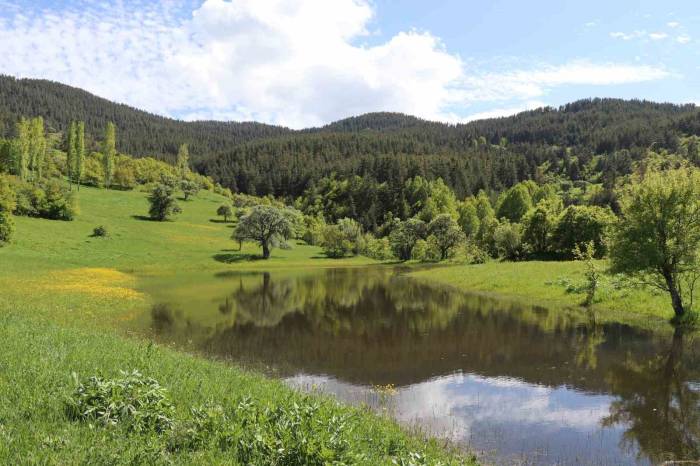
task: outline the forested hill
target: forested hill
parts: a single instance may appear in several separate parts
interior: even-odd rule
[[[154,156],[167,159],[174,158],[180,144],[188,143],[194,159],[207,155],[221,153],[240,143],[258,138],[278,136],[289,132],[286,128],[253,122],[221,122],[215,121],[185,122],[156,115],[98,97],[83,90],[51,81],[31,79],[21,79],[0,75],[0,137],[12,137],[15,123],[21,117],[42,116],[49,130],[64,132],[72,120],[81,120],[85,122],[85,129],[88,140],[102,137],[106,122],[111,121],[117,125],[117,147],[119,151],[137,156]]]
[[[181,143],[188,143],[195,168],[234,190],[250,193],[296,196],[324,177],[334,173],[341,178],[356,175],[397,186],[410,176],[441,177],[461,196],[471,194],[480,189],[500,190],[522,180],[547,175],[575,181],[584,179],[596,182],[628,172],[633,161],[640,159],[649,147],[679,152],[683,136],[700,134],[700,110],[693,105],[675,105],[636,100],[604,99],[581,100],[558,108],[542,108],[509,117],[476,121],[456,125],[429,121],[398,113],[372,113],[340,120],[322,127],[297,131],[259,123],[218,122],[184,122],[155,115],[97,97],[82,90],[53,82],[0,76],[0,137],[10,137],[18,117],[42,116],[51,130],[63,131],[71,120],[85,120],[88,143],[100,138],[107,121],[117,124],[117,150],[137,157],[150,156],[172,159]]]
[[[427,121],[397,113],[372,113],[339,121],[323,127],[265,140],[247,142],[200,163],[198,168],[226,186],[249,193],[284,195],[298,195],[307,187],[323,177],[335,173],[340,179],[355,175],[398,186],[407,178],[418,175],[431,179],[440,177],[462,197],[483,189],[499,191],[520,181],[548,175],[572,181],[586,180],[599,182],[629,173],[633,162],[643,157],[648,148],[679,152],[683,135],[700,135],[700,110],[693,105],[678,105],[614,99],[588,99],[556,108],[545,108],[521,113],[511,117],[476,121],[465,124],[453,125]]]

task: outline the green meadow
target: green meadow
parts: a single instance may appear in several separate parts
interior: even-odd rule
[[[317,247],[297,245],[288,250],[274,249],[270,261],[257,261],[258,248],[245,243],[241,251],[231,238],[232,224],[223,222],[214,214],[225,198],[205,191],[192,201],[180,201],[184,212],[170,223],[145,220],[147,209],[146,193],[101,190],[82,187],[78,195],[80,212],[75,221],[67,222],[17,217],[17,241],[0,250],[0,324],[2,328],[0,374],[0,458],[2,464],[242,464],[361,464],[459,464],[472,462],[471,458],[410,431],[365,409],[343,406],[321,395],[304,395],[261,375],[130,337],[118,323],[129,320],[152,301],[150,295],[140,289],[138,277],[187,277],[189,272],[251,269],[332,267],[368,265],[375,261],[362,258],[327,260]],[[166,403],[149,414],[149,405],[140,406],[130,418],[133,422],[109,422],[89,415],[76,418],[67,408],[80,386],[92,398],[116,403],[127,396],[108,381],[131,383],[121,371],[135,371],[155,380],[164,390]],[[167,419],[170,428],[163,432],[133,427],[138,419],[150,419],[150,414]],[[91,237],[94,228],[101,225],[109,231],[109,237]],[[90,386],[89,376],[102,376]]]
[[[639,287],[618,277],[605,274],[608,266],[606,261],[600,260],[595,262],[602,276],[593,304],[587,309],[583,307],[585,293],[582,288],[585,281],[585,264],[579,261],[535,261],[513,262],[490,262],[483,264],[457,265],[413,272],[411,276],[468,291],[516,301],[526,304],[577,311],[582,313],[592,311],[598,322],[619,322],[656,330],[670,331],[669,320],[674,316],[668,296],[647,287]]]

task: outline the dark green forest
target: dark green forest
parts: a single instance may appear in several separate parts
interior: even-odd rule
[[[499,192],[523,180],[555,176],[574,182],[582,180],[613,185],[616,178],[630,174],[633,163],[642,159],[648,148],[675,153],[685,150],[680,141],[685,134],[700,134],[700,111],[693,105],[662,104],[638,100],[600,99],[581,100],[558,108],[543,108],[508,117],[454,125],[432,122],[397,113],[374,113],[345,119],[322,127],[297,131],[258,123],[218,122],[184,122],[155,115],[97,97],[82,90],[54,82],[1,76],[0,81],[0,136],[12,137],[15,124],[20,117],[43,116],[49,132],[65,133],[70,121],[79,118],[85,121],[87,148],[98,150],[97,143],[107,122],[114,122],[118,128],[117,151],[137,157],[153,157],[173,162],[180,144],[188,144],[194,167],[231,190],[250,194],[295,197],[332,174],[344,179],[356,175],[397,190],[411,177],[442,178],[461,198],[481,191]],[[697,149],[693,146],[688,157],[697,164]]]

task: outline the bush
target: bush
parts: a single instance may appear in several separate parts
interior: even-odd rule
[[[65,406],[66,413],[70,419],[78,421],[93,422],[106,426],[114,426],[121,425],[126,426],[128,430],[135,432],[163,432],[172,428],[174,409],[165,391],[156,380],[145,377],[137,371],[131,373],[121,372],[122,377],[115,379],[105,379],[96,375],[81,382],[76,381],[76,389],[66,401]]]
[[[164,221],[181,212],[181,210],[173,194],[173,189],[167,185],[159,184],[154,187],[148,199],[150,204],[149,213],[150,218],[157,221]]]
[[[516,260],[521,259],[524,255],[524,250],[522,240],[521,226],[518,224],[514,224],[504,220],[494,229],[494,242],[499,256],[508,260]]]
[[[18,215],[37,217],[58,220],[73,220],[77,212],[77,210],[73,193],[65,186],[57,180],[54,179],[40,185],[33,185],[28,183],[20,182],[17,187],[17,202],[15,212]]]
[[[229,218],[231,218],[233,214],[233,212],[231,206],[225,204],[218,207],[216,213],[219,216],[223,217],[225,222],[228,222]]]
[[[193,181],[185,180],[180,181],[180,189],[183,193],[185,201],[189,200],[190,197],[194,197],[198,193],[200,189],[200,185]]]
[[[134,172],[133,167],[125,165],[121,165],[116,168],[113,175],[112,180],[111,186],[119,189],[128,190],[132,189],[137,185],[136,180]]]
[[[575,247],[582,248],[589,242],[593,242],[596,258],[603,257],[607,252],[606,236],[610,227],[615,221],[615,216],[609,209],[593,206],[568,206],[560,216],[552,234],[552,240],[559,254],[565,257],[572,258]]]
[[[97,154],[86,157],[85,162],[83,175],[81,181],[82,184],[95,187],[103,187],[105,178],[104,173],[103,163],[98,159]]]
[[[321,245],[326,256],[333,258],[342,258],[349,254],[353,248],[353,244],[346,236],[338,225],[326,225],[323,230]]]
[[[388,238],[375,238],[372,234],[368,233],[364,235],[363,248],[361,254],[365,256],[376,260],[383,261],[394,258]]]
[[[15,230],[15,226],[14,221],[12,215],[9,211],[0,210],[0,247],[10,242]]]
[[[95,237],[107,237],[108,235],[108,231],[106,227],[104,226],[98,226],[93,229],[93,233],[92,236]]]

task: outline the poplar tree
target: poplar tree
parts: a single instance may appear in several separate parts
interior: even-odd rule
[[[28,175],[30,130],[29,123],[26,119],[21,118],[16,126],[16,135],[17,137],[13,145],[13,156],[16,167],[16,172],[20,179],[26,180]]]
[[[114,160],[116,152],[116,128],[113,122],[108,122],[105,131],[105,137],[103,145],[103,154],[104,174],[105,186],[110,188],[114,171]]]
[[[180,173],[180,176],[184,179],[189,172],[189,153],[187,144],[182,144],[180,147],[178,152],[176,165]]]
[[[76,123],[75,141],[75,147],[74,151],[75,159],[74,163],[75,165],[75,172],[76,182],[78,186],[78,190],[80,189],[80,185],[84,169],[85,150],[84,141],[84,122],[81,121]]]
[[[75,152],[76,130],[77,126],[75,121],[72,121],[68,130],[67,139],[67,151],[66,170],[70,186],[72,187],[74,170],[75,160],[76,157]]]
[[[46,149],[47,144],[44,132],[44,122],[42,117],[38,117],[31,120],[29,134],[30,132],[29,145],[29,167],[34,179],[40,179],[42,176],[42,171],[44,166]]]

